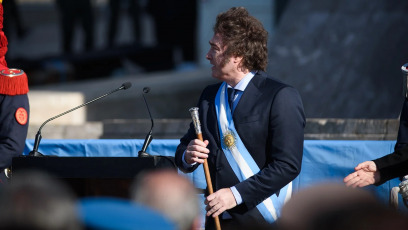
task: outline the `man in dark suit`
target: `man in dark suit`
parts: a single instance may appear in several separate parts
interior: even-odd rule
[[[400,117],[400,122],[397,140],[394,153],[391,153],[380,158],[374,160],[362,162],[355,167],[355,171],[343,179],[347,186],[356,187],[362,187],[374,184],[375,185],[379,185],[391,179],[398,177],[402,177],[408,174],[408,102],[408,98],[405,98]]]
[[[402,177],[408,174],[408,98],[408,90],[406,80],[408,77],[408,62],[401,67],[401,69],[405,77],[404,84],[404,94],[405,98],[400,116],[400,122],[397,140],[394,153],[389,154],[375,160],[362,162],[355,167],[355,171],[344,178],[344,181],[347,186],[356,187],[362,187],[374,184],[379,185],[391,179],[398,177]],[[399,184],[401,185],[406,183],[406,181]],[[408,194],[403,194],[403,196],[408,196]]]
[[[291,182],[300,172],[303,149],[305,119],[302,102],[297,90],[267,75],[264,71],[267,64],[267,33],[260,22],[249,14],[245,8],[233,8],[218,15],[214,29],[214,37],[209,41],[210,49],[206,56],[212,65],[212,76],[222,82],[205,88],[198,102],[199,114],[204,142],[197,139],[193,123],[181,141],[176,152],[176,164],[184,172],[193,172],[207,157],[213,187],[215,192],[207,196],[205,202],[208,217],[220,217],[221,226],[229,228],[240,227],[247,223],[265,224],[274,222],[280,213],[280,208],[291,195]],[[213,218],[207,218],[206,229],[214,228]],[[228,90],[233,92],[229,97]]]

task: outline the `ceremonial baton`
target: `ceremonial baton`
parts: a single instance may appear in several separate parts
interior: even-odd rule
[[[196,136],[197,134],[197,139],[203,141],[202,131],[201,130],[201,126],[199,118],[199,114],[198,112],[199,108],[198,107],[194,107],[189,109],[190,115],[191,113],[193,123],[195,128]],[[203,164],[206,181],[209,192],[209,194],[212,194],[213,193],[213,189],[210,174],[207,160],[205,157],[204,162],[204,164]],[[217,230],[221,230],[221,228],[218,216],[216,216],[215,218],[214,216],[215,225]]]

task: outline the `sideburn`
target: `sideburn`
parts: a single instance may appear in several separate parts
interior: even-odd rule
[[[221,67],[223,67],[230,61],[230,57],[225,57],[224,53],[223,56],[223,60],[221,64]]]

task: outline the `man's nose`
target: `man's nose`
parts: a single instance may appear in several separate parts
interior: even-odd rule
[[[206,57],[207,60],[211,60],[211,58],[209,52],[207,52]]]

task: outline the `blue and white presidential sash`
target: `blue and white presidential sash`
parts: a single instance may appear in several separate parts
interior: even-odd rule
[[[242,142],[234,126],[231,110],[228,103],[227,84],[224,82],[221,86],[216,95],[215,104],[219,128],[221,136],[222,149],[227,159],[235,174],[241,182],[252,176],[260,171],[260,169]],[[292,191],[292,182],[281,189],[279,193],[279,197],[275,194],[265,200],[261,203],[257,205],[257,208],[263,216],[267,222],[272,223],[280,216],[280,211],[284,203],[291,197]]]

